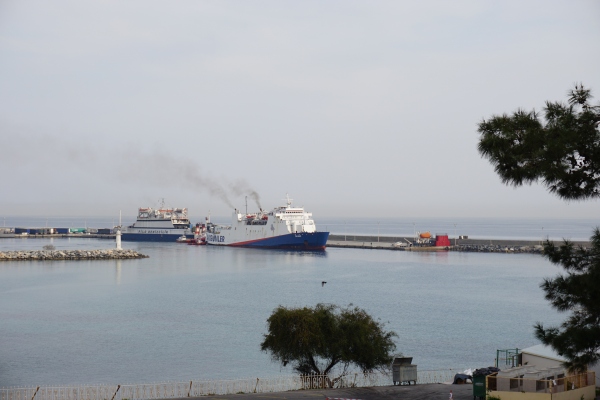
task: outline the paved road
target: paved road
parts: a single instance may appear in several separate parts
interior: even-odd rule
[[[333,399],[390,400],[394,399],[411,400],[431,399],[432,400],[444,400],[449,398],[450,391],[452,390],[454,400],[473,400],[472,384],[460,385],[438,384],[423,384],[421,385],[390,386],[346,389],[306,390],[271,393],[226,395],[216,396],[205,396],[195,399],[202,400],[317,400]],[[181,399],[182,400],[188,400],[191,398]]]

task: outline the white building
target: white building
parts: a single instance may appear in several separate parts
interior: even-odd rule
[[[521,350],[521,364],[524,366],[534,366],[539,369],[542,368],[551,368],[562,364],[566,359],[558,354],[552,347],[541,344],[538,344]],[[589,367],[589,371],[594,371],[596,376],[596,386],[600,386],[600,363],[597,363],[595,366]]]

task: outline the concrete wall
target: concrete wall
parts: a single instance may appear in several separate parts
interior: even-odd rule
[[[456,239],[453,237],[449,237],[452,246],[456,243],[458,245],[491,245],[489,244],[507,246],[533,246],[541,244],[539,240],[534,241],[530,240],[506,240],[484,239]],[[337,241],[345,241],[372,242],[393,243],[399,241],[405,242],[404,238],[410,241],[414,240],[414,237],[386,236],[381,236],[373,235],[369,236],[363,235],[356,235],[330,234],[329,239]],[[590,247],[590,242],[586,241],[580,242],[572,242],[577,245],[581,245],[585,247]],[[560,245],[563,241],[554,241],[555,245]]]
[[[557,393],[552,394],[552,400],[578,400],[582,399],[591,400],[595,399],[596,393],[595,395],[596,386],[589,386],[583,388]]]
[[[531,393],[517,392],[495,391],[489,391],[487,396],[494,396],[503,400],[552,400],[552,394],[548,393]],[[578,397],[577,400],[581,400]]]
[[[531,393],[515,392],[493,391],[488,392],[488,396],[494,396],[499,398],[502,400],[581,400],[582,396],[586,400],[591,400],[595,399],[595,385],[559,393]]]
[[[562,361],[551,359],[544,357],[529,354],[525,353],[522,353],[522,365],[535,366],[536,369],[540,369],[554,367],[558,366],[560,368]]]

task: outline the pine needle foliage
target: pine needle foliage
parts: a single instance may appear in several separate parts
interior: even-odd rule
[[[558,327],[545,328],[539,321],[535,326],[535,335],[543,343],[552,347],[562,356],[568,360],[564,365],[573,371],[584,371],[588,367],[594,365],[600,361],[600,230],[596,228],[591,239],[591,249],[576,247],[573,243],[566,241],[559,247],[554,246],[553,242],[547,241],[545,245],[545,255],[551,262],[562,266],[566,273],[559,275],[552,279],[545,279],[540,286],[545,293],[545,297],[556,310],[563,312],[568,312],[570,316]]]
[[[503,183],[515,186],[541,181],[551,193],[565,200],[580,200],[600,198],[600,105],[593,106],[589,103],[592,98],[591,91],[580,84],[568,92],[568,103],[546,101],[544,109],[544,119],[536,112],[519,109],[511,115],[503,114],[480,122],[478,128],[480,139],[478,146],[479,153],[490,161]],[[551,262],[562,266],[565,272],[552,279],[545,279],[540,286],[544,290],[546,299],[559,311],[569,313],[568,317],[560,326],[545,328],[539,321],[535,326],[535,334],[537,338],[554,349],[568,361],[564,364],[572,371],[582,371],[600,361],[600,231],[597,227],[591,239],[592,249],[577,247],[567,240],[559,248],[547,240],[544,254]]]
[[[480,135],[478,150],[482,157],[487,158],[495,168],[503,183],[515,186],[533,183],[539,181],[547,187],[550,192],[565,200],[581,200],[600,197],[600,106],[590,106],[591,91],[580,84],[569,92],[568,104],[547,101],[544,110],[544,122],[536,111],[527,111],[519,109],[511,115],[494,116],[479,123],[478,128]]]

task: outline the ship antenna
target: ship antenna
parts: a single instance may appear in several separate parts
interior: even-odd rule
[[[246,215],[248,214],[247,207],[247,196],[245,196],[245,201]]]

